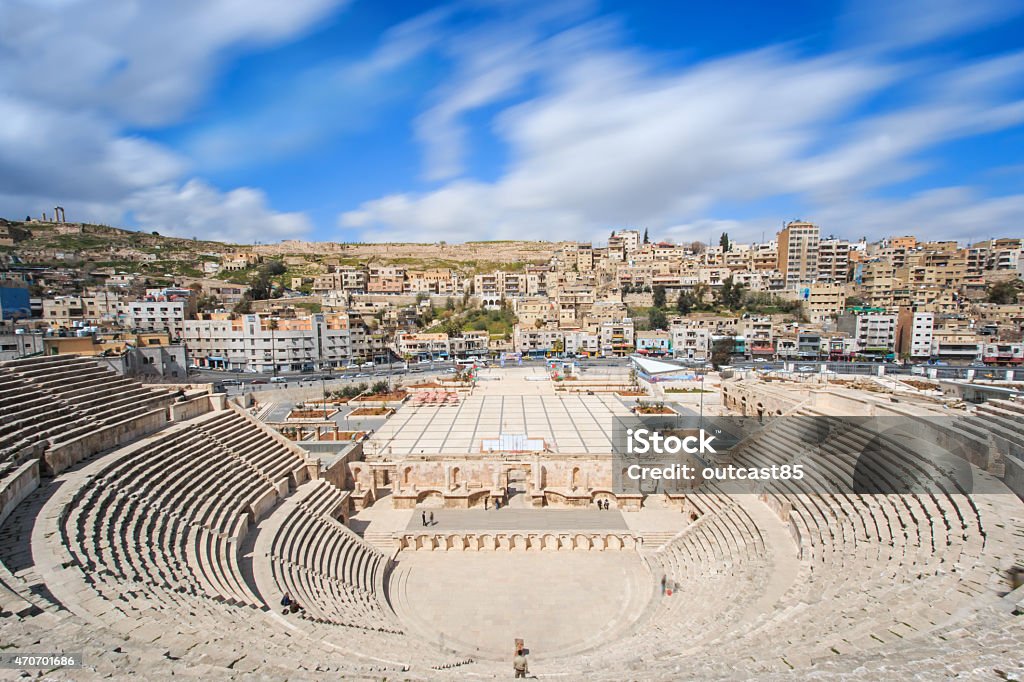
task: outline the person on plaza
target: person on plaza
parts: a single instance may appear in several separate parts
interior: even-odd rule
[[[429,521],[431,526],[435,525],[434,513],[431,511],[429,514]]]
[[[422,524],[424,527],[427,526],[427,520],[426,513],[424,510],[421,514],[422,520]]]
[[[517,652],[513,660],[513,665],[515,674],[515,678],[526,678],[528,673],[528,662],[524,651],[520,648]]]
[[[667,578],[664,574],[661,579],[661,594],[665,596],[666,588]]]

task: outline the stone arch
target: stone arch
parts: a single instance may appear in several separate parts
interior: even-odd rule
[[[581,481],[581,468],[577,466],[573,466],[571,473],[570,484],[570,488],[574,490],[580,487]]]
[[[584,551],[589,551],[591,542],[590,537],[584,534],[580,533],[575,535],[574,542],[574,549]]]

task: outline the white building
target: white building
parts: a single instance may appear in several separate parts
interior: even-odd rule
[[[858,351],[868,355],[885,355],[893,353],[895,349],[897,322],[897,315],[885,313],[865,313],[856,316],[855,338],[857,339]]]
[[[180,336],[187,316],[187,303],[182,301],[166,301],[147,300],[143,301],[133,301],[128,304],[128,316],[127,323],[129,328],[138,331],[167,331],[173,336]]]
[[[183,337],[193,362],[205,367],[236,369],[265,373],[275,371],[297,371],[307,368],[321,368],[342,366],[348,363],[353,355],[350,331],[345,316],[324,314],[316,314],[307,318],[276,320],[253,314],[231,319],[227,314],[214,314],[211,319],[187,320],[183,323]]]
[[[677,358],[705,362],[709,359],[711,350],[711,331],[706,327],[685,320],[672,324],[669,331],[672,336],[672,343],[673,355]]]

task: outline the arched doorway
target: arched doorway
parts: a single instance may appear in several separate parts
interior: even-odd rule
[[[507,499],[506,504],[510,506],[528,506],[525,493],[528,491],[528,469],[521,467],[512,467],[506,471],[506,485]]]

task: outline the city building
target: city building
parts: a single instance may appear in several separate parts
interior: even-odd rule
[[[819,227],[810,223],[801,221],[791,221],[777,236],[778,249],[777,260],[777,269],[781,272],[787,288],[811,283],[818,275],[818,256],[820,237]]]

